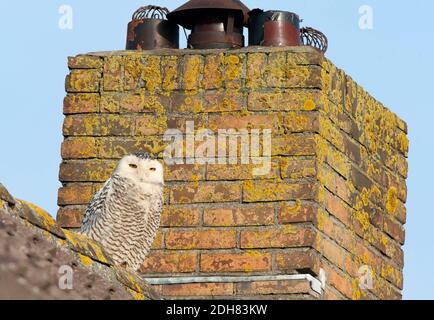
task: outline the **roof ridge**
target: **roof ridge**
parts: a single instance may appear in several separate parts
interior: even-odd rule
[[[64,229],[60,227],[52,216],[45,210],[31,203],[13,197],[5,187],[0,182],[0,211],[5,212],[22,220],[29,226],[42,232],[50,241],[54,242],[62,248],[75,252],[78,256],[84,266],[88,269],[92,269],[94,262],[107,266],[113,273],[113,277],[131,292],[134,298],[141,299],[160,299],[152,287],[138,273],[125,270],[115,266],[113,261],[101,245],[81,234]]]

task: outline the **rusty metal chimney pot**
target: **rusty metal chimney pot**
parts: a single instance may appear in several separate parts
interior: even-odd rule
[[[169,9],[157,6],[150,5],[141,7],[133,14],[132,20],[128,25],[126,50],[148,50],[170,48],[179,49],[179,27],[166,19]]]
[[[240,0],[191,0],[167,15],[169,21],[176,23],[187,29],[193,30],[188,40],[188,46],[191,48],[201,49],[222,48],[239,48],[244,46],[243,27],[248,25],[248,14],[249,10]]]

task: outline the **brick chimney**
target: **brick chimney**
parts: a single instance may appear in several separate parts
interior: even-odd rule
[[[118,159],[131,152],[148,151],[163,160],[163,151],[167,144],[162,137],[168,128],[185,132],[187,121],[194,121],[195,129],[206,128],[216,133],[220,129],[271,129],[271,170],[264,176],[253,175],[253,165],[186,164],[166,165],[166,196],[160,231],[152,252],[143,265],[142,272],[165,298],[177,298],[340,299],[400,299],[403,286],[403,252],[404,236],[408,142],[406,124],[322,55],[310,47],[248,48],[233,51],[211,50],[172,50],[141,52],[110,52],[81,55],[69,59],[70,72],[66,81],[64,136],[60,181],[58,222],[64,227],[73,229],[79,227],[85,206],[111,173]]]

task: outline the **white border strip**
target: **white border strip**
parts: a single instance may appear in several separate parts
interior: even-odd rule
[[[316,278],[309,274],[298,274],[296,275],[285,275],[263,276],[221,276],[199,277],[182,277],[160,278],[145,278],[144,280],[153,285],[181,284],[198,283],[236,283],[245,282],[268,281],[296,280],[305,280],[309,281],[312,289],[314,291],[321,295],[322,293],[322,283]]]

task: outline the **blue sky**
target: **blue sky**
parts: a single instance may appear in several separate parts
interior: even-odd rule
[[[305,20],[303,25],[317,27],[329,37],[330,47],[327,55],[337,66],[343,69],[376,98],[395,112],[409,124],[411,142],[408,211],[404,298],[409,299],[434,299],[434,274],[430,272],[434,262],[434,214],[432,201],[434,174],[431,170],[433,157],[432,126],[434,115],[431,97],[434,90],[434,42],[432,41],[434,2],[429,0],[397,1],[371,0],[321,0],[266,1],[244,0],[245,4],[251,8],[264,6],[268,9],[281,9],[296,12]],[[57,197],[62,121],[62,103],[64,95],[64,79],[67,73],[66,56],[93,51],[124,49],[126,28],[134,10],[145,3],[138,1],[67,0],[59,1],[51,0],[37,1],[0,1],[0,24],[2,47],[0,51],[0,112],[0,180],[15,196],[35,203],[55,214]],[[371,5],[374,15],[374,25],[372,30],[360,30],[359,25],[359,8],[363,5]],[[73,9],[73,30],[62,30],[59,26],[59,8],[66,4]],[[185,0],[154,0],[154,4],[162,4],[173,10]]]

